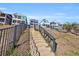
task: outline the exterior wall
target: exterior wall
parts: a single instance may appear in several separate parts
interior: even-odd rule
[[[5,18],[0,18],[0,24],[5,24]]]
[[[0,13],[0,24],[6,24],[11,25],[12,19],[12,15],[10,14],[4,13]]]
[[[6,24],[10,25],[13,24],[18,25],[22,23],[27,24],[27,17],[22,15],[13,14],[13,15],[5,13],[2,13],[1,11],[0,16],[0,24]]]
[[[13,18],[12,19],[12,24],[19,25],[21,21],[21,19]]]
[[[22,16],[21,19],[22,19],[22,23],[28,24],[27,23],[27,17],[26,16]]]
[[[30,27],[34,27],[34,19],[30,19]]]
[[[0,24],[5,24],[6,16],[6,14],[4,13],[0,13]]]
[[[12,15],[8,14],[6,16],[6,24],[7,24],[11,25],[12,19]]]
[[[18,25],[23,23],[24,24],[28,23],[27,22],[27,17],[22,15],[16,15],[18,14],[12,16],[14,16],[12,19],[12,24]]]
[[[32,19],[30,19],[30,26],[33,27],[34,27],[35,24],[38,24],[38,20]]]

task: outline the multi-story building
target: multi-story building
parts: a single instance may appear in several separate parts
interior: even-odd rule
[[[30,19],[30,26],[33,27],[35,27],[33,26],[38,24],[38,20],[34,19]]]
[[[11,25],[12,19],[12,15],[11,14],[7,14],[7,13],[0,12],[0,24],[6,24]]]
[[[50,22],[50,27],[54,29],[54,28],[58,27],[58,23],[54,22]]]
[[[27,17],[23,15],[19,14],[10,14],[2,12],[0,12],[0,24],[6,24],[10,25],[13,24],[18,25],[24,23],[22,24],[27,24]]]
[[[27,24],[27,17],[23,15],[15,13],[14,15],[13,13],[12,24],[18,25],[23,23],[26,24]]]

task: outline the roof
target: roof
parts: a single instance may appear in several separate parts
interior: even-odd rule
[[[13,13],[13,15],[24,16],[26,15],[18,13]]]

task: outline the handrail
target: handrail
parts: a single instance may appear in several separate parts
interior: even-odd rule
[[[57,44],[55,40],[56,40],[46,29],[39,25],[39,31],[45,39],[47,37],[49,38],[47,40],[49,41],[51,48],[51,50],[55,53],[56,52]]]
[[[51,40],[56,40],[47,30],[42,27],[41,28],[45,31],[45,35],[46,33],[48,37],[49,36],[50,39],[51,37]]]

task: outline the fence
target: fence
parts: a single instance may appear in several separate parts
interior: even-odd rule
[[[12,27],[1,29],[0,30],[0,55],[6,55],[7,51],[11,49],[15,46],[17,41],[19,40],[20,36],[24,30],[25,30],[27,25],[25,24],[19,24],[21,25],[17,25]]]
[[[45,29],[41,26],[39,24],[39,30],[42,35],[42,36],[46,39],[47,43],[48,41],[51,47],[51,50],[55,53],[56,52],[57,44],[54,37]]]

